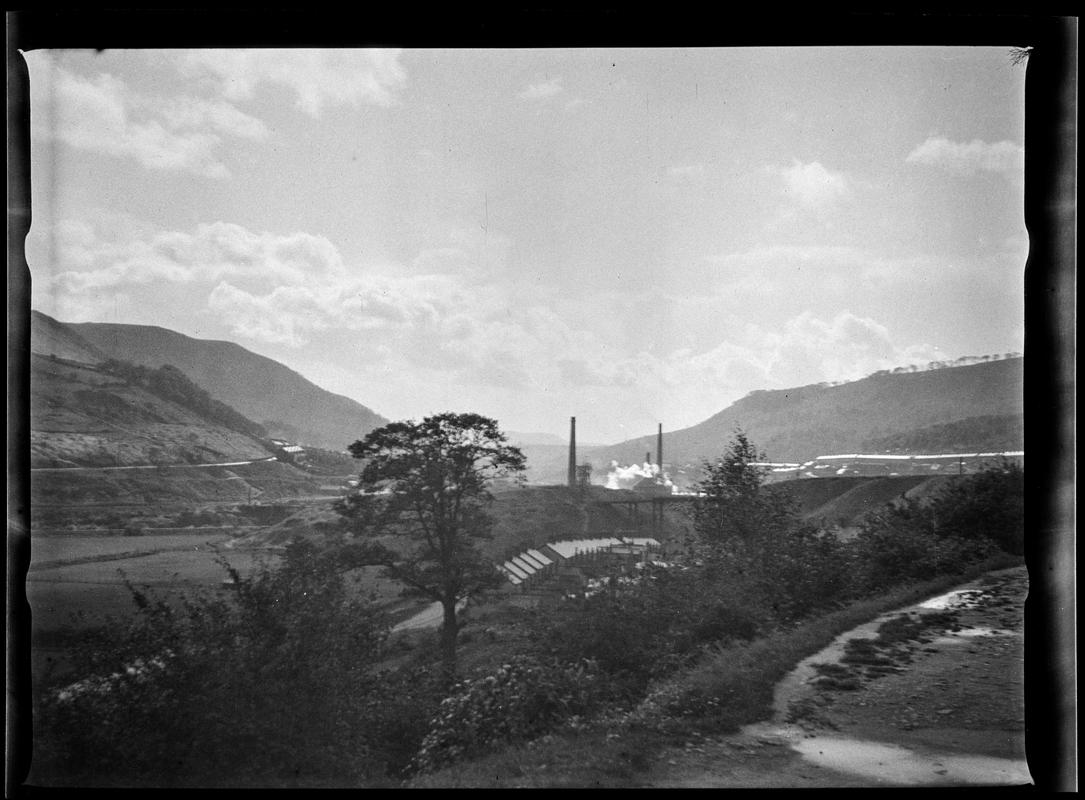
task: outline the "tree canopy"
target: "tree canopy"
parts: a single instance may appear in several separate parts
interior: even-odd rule
[[[782,521],[792,515],[785,498],[765,494],[763,487],[767,470],[757,464],[765,460],[765,455],[757,449],[741,429],[737,429],[725,453],[714,461],[704,462],[703,469],[704,477],[697,488],[704,496],[704,501],[697,503],[694,509],[695,526],[699,536],[712,553],[735,556],[737,549],[754,545]]]
[[[490,484],[495,478],[521,478],[526,460],[518,448],[508,444],[496,421],[478,414],[446,412],[417,421],[391,422],[350,445],[350,454],[363,461],[358,492],[341,502],[338,511],[354,523],[357,545],[352,552],[359,563],[383,565],[386,575],[404,584],[408,592],[442,603],[444,614],[442,641],[448,669],[454,671],[458,604],[475,593],[498,584],[502,580],[493,563],[478,550],[478,542],[489,537],[492,522],[486,510],[492,499]]]
[[[771,491],[766,486],[767,469],[759,464],[766,460],[741,429],[736,429],[733,439],[722,456],[703,465],[704,477],[698,487],[702,496],[691,510],[701,556],[713,573],[724,580],[745,586],[751,597],[756,597],[783,618],[801,616],[804,605],[825,601],[843,591],[843,578],[839,570],[841,547],[837,539],[803,520],[791,495],[786,492]]]

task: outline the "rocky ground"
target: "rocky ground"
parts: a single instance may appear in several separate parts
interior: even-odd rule
[[[1023,610],[1028,584],[1027,570],[1023,567],[992,573],[945,596],[885,615],[838,638],[830,647],[803,662],[776,690],[776,719],[731,736],[697,739],[665,755],[648,785],[655,787],[773,787],[1010,786],[1031,784],[1024,752]]]

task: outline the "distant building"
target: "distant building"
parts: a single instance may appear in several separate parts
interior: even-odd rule
[[[276,440],[272,440],[276,445],[276,449],[275,453],[277,460],[287,463],[298,464],[305,462],[305,449],[299,445],[284,443],[279,444]]]

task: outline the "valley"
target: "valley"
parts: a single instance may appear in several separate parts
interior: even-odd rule
[[[75,610],[91,618],[131,610],[124,580],[170,590],[211,589],[221,585],[224,554],[247,570],[260,558],[272,558],[292,537],[321,537],[342,524],[334,504],[348,492],[360,466],[342,451],[321,449],[333,440],[302,427],[296,412],[304,395],[321,404],[321,391],[279,366],[228,343],[194,340],[164,329],[117,325],[67,324],[33,312],[30,363],[29,473],[24,487],[29,501],[30,558],[27,585],[37,635],[65,626]],[[657,503],[658,517],[649,514],[651,503],[630,488],[616,489],[614,470],[622,457],[636,458],[655,444],[650,437],[615,446],[580,445],[576,456],[593,467],[592,487],[577,493],[563,487],[569,451],[555,436],[528,433],[521,448],[527,457],[526,486],[496,488],[493,535],[483,548],[495,564],[548,541],[619,535],[654,536],[672,551],[681,550],[690,534],[689,497]],[[773,456],[797,458],[817,451],[779,448],[776,431],[801,410],[824,409],[850,396],[851,408],[891,394],[878,381],[920,386],[890,407],[852,416],[885,420],[898,412],[902,401],[930,409],[957,407],[957,416],[995,410],[1014,412],[1019,383],[1019,360],[1010,359],[924,373],[875,376],[853,385],[803,388],[790,393],[756,393],[701,426],[661,436],[669,457],[663,466],[678,488],[691,488],[699,476],[693,455],[709,458],[724,426],[742,422],[774,445]],[[949,479],[934,461],[907,475],[903,462],[841,457],[768,472],[773,491],[789,493],[806,519],[835,528],[842,538],[852,537],[861,516],[901,496],[926,497]],[[337,419],[344,426],[340,448],[384,419],[328,412],[319,404],[304,416],[310,421]],[[282,432],[301,435],[300,457],[284,458]],[[372,587],[397,614],[411,607],[376,582]],[[985,388],[983,407],[961,401],[975,391],[977,379]],[[925,424],[938,416],[929,409],[924,417],[902,415],[901,425]],[[964,441],[978,450],[993,441],[982,437]],[[823,441],[826,447],[858,443],[854,438]],[[280,423],[254,422],[237,408]],[[964,466],[955,459],[945,463],[946,471]]]
[[[203,343],[160,329],[64,324],[38,315],[30,369],[30,415],[24,492],[28,505],[23,587],[29,610],[29,669],[34,683],[76,678],[73,656],[90,636],[124,628],[147,599],[182,614],[193,599],[237,601],[231,574],[245,580],[279,571],[291,543],[309,542],[319,549],[348,540],[354,528],[338,507],[357,493],[360,464],[344,450],[384,421],[298,384],[277,366],[266,367],[228,343]],[[806,387],[782,395],[755,393],[700,426],[614,445],[581,445],[573,454],[591,477],[579,486],[565,485],[570,449],[554,437],[524,434],[525,480],[493,483],[489,536],[477,543],[481,556],[500,570],[505,579],[462,606],[461,670],[485,672],[532,644],[531,620],[563,609],[563,599],[588,597],[632,580],[649,562],[684,568],[697,562],[699,483],[726,446],[725,426],[765,437],[773,462],[759,468],[766,502],[793,509],[800,519],[841,544],[855,541],[867,517],[897,502],[927,502],[961,479],[999,460],[988,448],[1020,446],[1014,425],[1020,364],[1011,359],[925,373],[877,376],[844,386]],[[382,613],[390,624],[383,668],[396,669],[427,657],[441,623],[440,605],[405,591],[377,565],[346,569],[347,596]],[[839,403],[858,423],[847,432],[818,420]],[[961,400],[982,384],[988,396],[982,405]],[[685,778],[664,770],[659,785],[687,785]],[[929,409],[924,415],[902,412],[904,404]],[[855,449],[873,441],[883,446],[872,453]],[[931,448],[941,440],[955,446],[951,452]]]

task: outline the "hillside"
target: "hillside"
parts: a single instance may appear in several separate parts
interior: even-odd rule
[[[137,465],[166,465],[228,462],[270,458],[271,454],[259,440],[239,425],[212,419],[180,401],[180,396],[170,399],[158,392],[118,375],[78,362],[32,354],[30,361],[30,468],[57,467],[113,467]],[[177,384],[192,387],[180,376]]]
[[[1024,438],[1024,419],[1022,414],[1007,414],[1005,415],[977,416],[962,420],[929,426],[866,441],[860,449],[865,453],[888,453],[895,454],[949,452],[996,452],[1022,449]]]
[[[944,476],[895,476],[881,478],[859,477],[833,477],[803,480],[794,480],[771,485],[769,491],[787,493],[795,500],[802,515],[810,521],[828,526],[838,525],[842,528],[853,528],[864,515],[905,497],[927,497],[945,487],[952,478]]]
[[[31,310],[31,351],[46,356],[53,356],[89,364],[99,363],[107,359],[107,355],[92,345],[68,326],[38,311]]]
[[[862,452],[873,444],[891,452],[919,452],[962,448],[968,450],[1022,449],[1023,385],[1023,358],[1019,357],[919,372],[881,373],[841,385],[813,385],[782,390],[755,391],[698,425],[664,434],[664,462],[681,467],[720,456],[738,426],[772,461],[802,462],[824,454]],[[584,460],[605,473],[608,462],[639,463],[646,451],[655,452],[655,435],[649,435],[590,452]]]
[[[266,428],[269,435],[339,452],[372,429],[386,423],[386,419],[351,399],[322,389],[284,365],[230,342],[198,339],[155,326],[96,323],[61,323],[36,312],[32,317],[32,351],[45,354],[51,342],[68,333],[73,341],[85,342],[93,353],[149,367],[173,365],[219,400]]]
[[[261,503],[323,495],[330,480],[319,467],[310,473],[274,459],[259,426],[210,396],[171,366],[152,369],[108,360],[94,366],[50,355],[30,354],[29,481],[32,529],[122,527],[128,522],[167,526],[182,512],[224,504],[242,504],[258,498]]]

